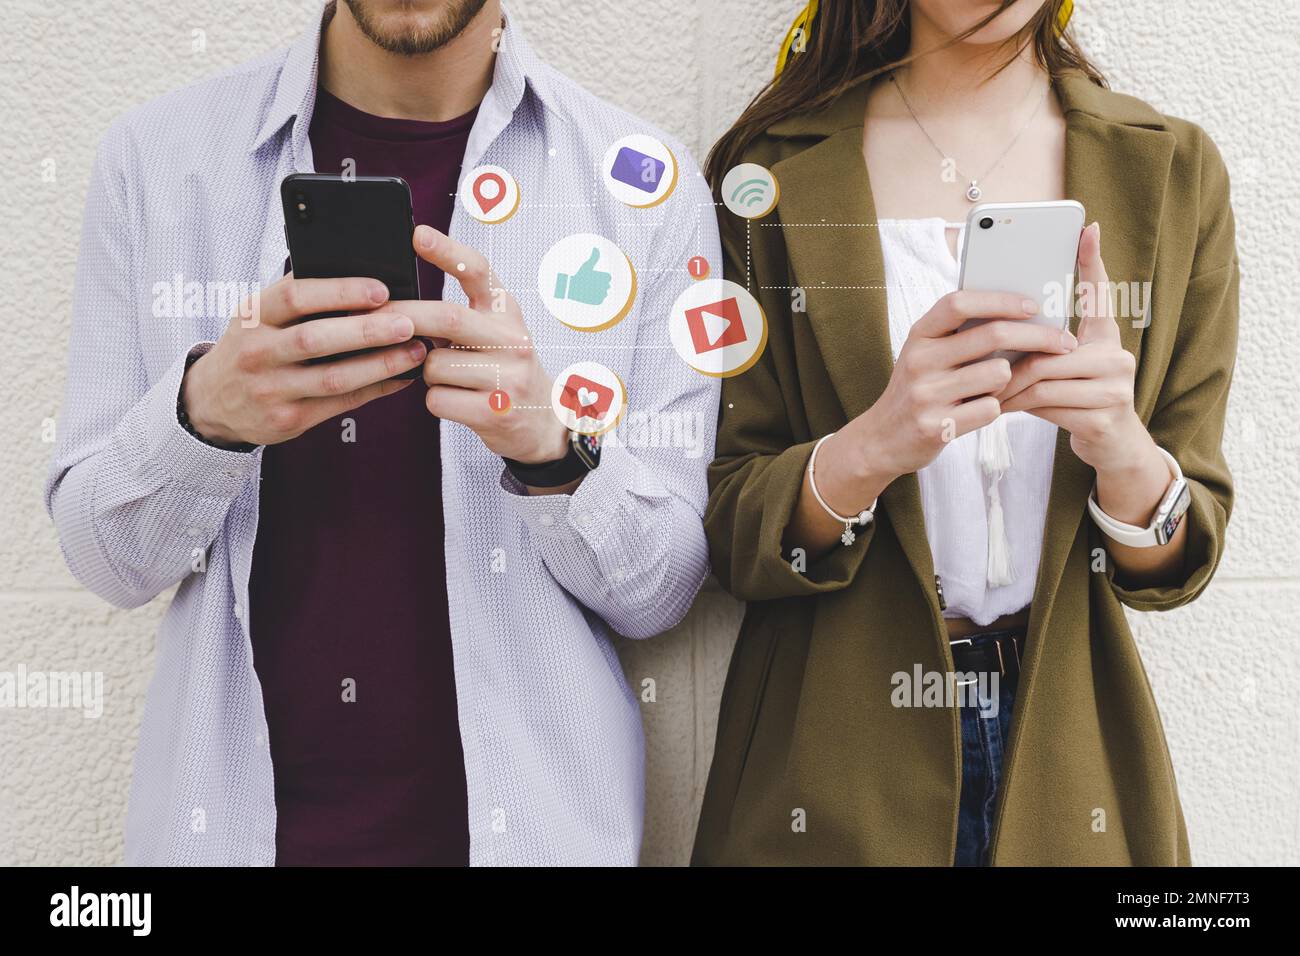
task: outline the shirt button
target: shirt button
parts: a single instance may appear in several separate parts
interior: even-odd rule
[[[263,734],[259,733],[254,738],[256,746],[262,746],[265,741]]]
[[[233,609],[234,616],[237,618],[242,618],[243,610],[240,604],[236,603]]]
[[[551,527],[554,523],[554,518],[549,514],[542,514],[539,519],[539,524],[545,527]]]
[[[619,568],[612,573],[612,580],[616,583],[623,583],[627,575],[625,569]]]
[[[588,529],[592,526],[592,519],[589,514],[583,513],[578,518],[578,523],[581,528]]]
[[[187,530],[188,536],[192,538],[197,538],[200,534],[200,529],[192,527]]]

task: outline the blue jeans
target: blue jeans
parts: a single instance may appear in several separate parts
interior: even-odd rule
[[[962,775],[955,866],[987,866],[990,842],[1002,776],[1004,752],[1009,738],[1017,675],[1009,674],[998,678],[996,695],[989,677],[966,688],[977,692],[978,706],[963,697],[960,713],[962,736]]]

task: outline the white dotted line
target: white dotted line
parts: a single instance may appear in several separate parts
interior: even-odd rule
[[[562,350],[581,351],[627,350],[646,351],[675,351],[671,345],[600,344],[599,346],[573,345],[561,345],[557,344],[540,346],[548,351]],[[476,352],[498,349],[514,349],[535,350],[539,347],[531,344],[511,345],[484,345],[478,346],[451,344],[443,348],[457,349]]]
[[[751,260],[751,221],[747,219],[746,222],[746,289],[752,288],[751,279],[751,268],[750,264]]]
[[[898,289],[927,290],[933,287],[926,285],[837,285],[815,284],[805,284],[801,285],[766,285],[758,287],[763,290],[788,290],[801,289],[805,291],[820,290],[879,290]]]
[[[846,228],[855,228],[878,227],[879,222],[851,223],[835,223],[831,222],[801,223],[779,222],[774,223],[762,222],[757,225],[771,228],[794,227],[823,227]]]
[[[496,375],[496,389],[500,390],[500,367],[499,363],[448,363],[448,367],[471,367],[475,368],[480,367],[494,367]]]

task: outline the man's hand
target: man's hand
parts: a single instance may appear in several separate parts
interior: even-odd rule
[[[418,254],[460,283],[470,301],[468,306],[443,301],[397,302],[391,307],[415,317],[422,334],[450,341],[447,347],[433,349],[424,362],[424,380],[429,386],[426,403],[432,415],[464,424],[477,433],[492,453],[528,464],[539,464],[560,459],[567,453],[568,433],[551,412],[551,379],[542,367],[517,302],[504,288],[494,285],[489,264],[480,253],[423,224],[415,230],[413,241]],[[488,398],[498,388],[509,396],[511,409],[504,412],[494,410]]]
[[[417,323],[410,317],[383,307],[389,293],[380,281],[365,278],[296,279],[289,275],[260,292],[257,298],[241,307],[217,343],[188,370],[182,386],[182,400],[191,424],[205,439],[219,445],[265,445],[288,441],[323,421],[405,387],[410,381],[390,381],[391,377],[419,365],[426,355],[424,343],[413,339]],[[312,365],[302,364],[308,360],[369,348],[379,349],[369,354]],[[355,311],[363,314],[300,321],[308,316],[334,311]]]

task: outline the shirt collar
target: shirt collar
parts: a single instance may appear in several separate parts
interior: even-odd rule
[[[318,74],[320,41],[324,27],[335,13],[335,2],[330,0],[308,30],[304,32],[290,45],[275,82],[275,92],[251,148],[254,153],[292,121],[291,140],[295,156],[303,156],[314,106]],[[480,107],[480,121],[476,123],[468,154],[481,153],[506,126],[523,99],[526,89],[531,88],[545,101],[549,96],[541,65],[503,2],[502,9],[505,25],[500,35],[492,83]]]

